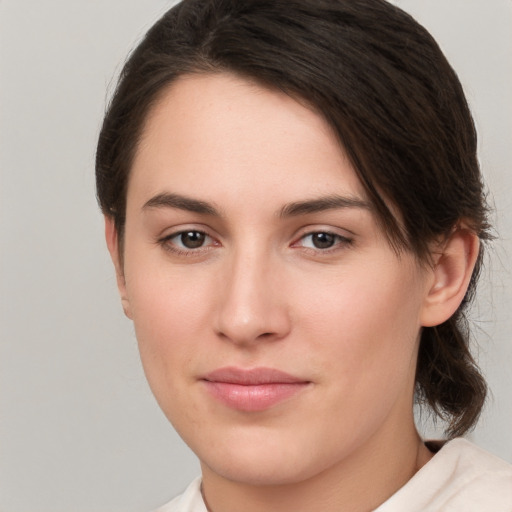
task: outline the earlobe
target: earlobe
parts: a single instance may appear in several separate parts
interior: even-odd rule
[[[124,313],[128,318],[132,319],[131,311],[126,288],[126,284],[120,251],[118,234],[113,217],[106,216],[104,217],[105,223],[105,237],[108,249],[115,268],[117,285],[121,300]]]
[[[434,263],[432,269],[432,280],[423,307],[421,319],[421,326],[428,327],[439,325],[449,319],[456,311],[460,305],[467,291],[479,252],[479,240],[477,235],[470,230],[458,227],[442,245],[440,252],[435,255]]]

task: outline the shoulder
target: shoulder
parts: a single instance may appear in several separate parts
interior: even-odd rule
[[[184,493],[176,497],[166,504],[160,507],[153,512],[208,512],[204,504],[201,493],[201,479],[199,476],[188,486]]]
[[[454,512],[458,511],[471,512],[479,512],[490,509],[494,512],[512,512],[512,466],[506,462],[461,438],[457,438],[445,444],[439,451],[408,483],[386,502],[378,508],[376,512],[406,512],[433,511]]]

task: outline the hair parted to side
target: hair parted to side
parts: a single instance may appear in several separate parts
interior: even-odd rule
[[[383,0],[185,0],[168,11],[151,29],[127,61],[105,117],[98,144],[96,165],[97,193],[103,213],[113,218],[122,243],[124,230],[127,189],[131,166],[148,112],[170,84],[180,76],[197,73],[233,73],[288,94],[319,112],[333,128],[361,181],[393,248],[397,251],[411,250],[423,261],[429,261],[429,243],[449,234],[461,221],[483,241],[490,239],[485,196],[476,153],[476,131],[460,82],[431,35],[409,15]],[[423,328],[416,377],[416,397],[446,421],[448,437],[464,434],[475,425],[486,398],[486,384],[469,351],[469,330],[463,313],[473,296],[482,258],[481,251],[466,297],[456,314],[440,326]],[[401,214],[399,222],[390,207]]]

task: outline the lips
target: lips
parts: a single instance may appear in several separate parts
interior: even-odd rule
[[[310,385],[309,381],[294,376],[276,369],[267,368],[241,369],[233,367],[227,367],[215,370],[201,379],[210,395],[225,405],[233,409],[246,412],[264,411],[296,395]]]

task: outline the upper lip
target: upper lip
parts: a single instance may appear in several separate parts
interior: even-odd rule
[[[276,384],[280,384],[307,383],[307,380],[297,377],[277,369],[262,367],[247,369],[232,367],[223,367],[215,370],[205,375],[202,380],[212,382],[225,383],[250,386],[251,385]]]

